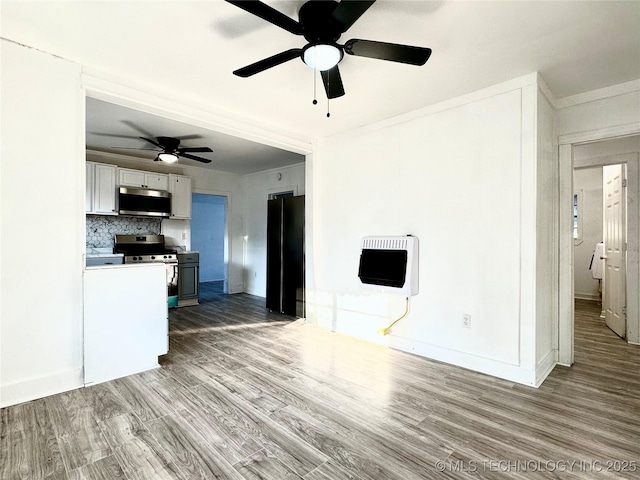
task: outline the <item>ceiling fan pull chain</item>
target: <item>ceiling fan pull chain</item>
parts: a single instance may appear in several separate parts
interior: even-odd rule
[[[313,71],[314,85],[314,93],[313,97],[314,97],[312,104],[315,105],[318,103],[317,100],[316,78],[317,78],[317,71],[314,67]]]
[[[329,95],[327,95],[327,113],[326,115],[328,119],[330,116],[330,111],[329,106],[330,102]],[[327,76],[327,92],[331,91],[330,90],[330,76],[331,75]]]

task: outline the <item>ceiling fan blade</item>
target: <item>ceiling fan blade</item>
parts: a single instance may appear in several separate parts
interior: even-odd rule
[[[178,154],[179,156],[198,161],[204,163],[211,163],[211,160],[196,156],[185,153],[178,152]]]
[[[419,47],[382,42],[357,39],[351,39],[344,44],[344,52],[350,55],[379,59],[420,66],[425,64],[433,51],[429,48]]]
[[[138,139],[141,138],[137,136],[133,136],[114,134],[96,132],[87,132],[87,135],[93,135],[107,137],[119,138],[130,139]]]
[[[242,9],[294,34],[299,35],[303,35],[303,29],[300,23],[260,1],[254,0],[225,0],[228,2]]]
[[[351,0],[342,0],[336,7],[332,14],[333,19],[341,26],[343,33],[351,27],[360,17],[376,0],[369,0],[365,1],[357,0],[349,1]]]
[[[189,152],[213,152],[212,148],[206,147],[186,147],[182,148],[177,148],[178,153]]]
[[[164,150],[164,147],[160,144],[155,141],[148,138],[143,137],[139,137],[139,138],[144,140]]]
[[[321,74],[328,100],[329,99],[337,98],[344,95],[345,93],[339,70],[337,65],[329,70],[321,71]]]
[[[203,137],[200,135],[196,134],[193,134],[189,135],[178,136],[174,137],[182,141],[183,140],[200,139]]]
[[[232,72],[236,75],[245,78],[286,62],[300,56],[302,49],[291,49],[251,64]]]
[[[117,149],[124,149],[133,150],[152,151],[157,151],[156,149],[152,148],[145,148],[127,147],[114,146],[108,148]]]
[[[121,120],[121,124],[122,123],[137,131],[138,132],[147,137],[153,137],[153,135],[146,131],[141,127],[137,125],[133,122],[129,120]]]

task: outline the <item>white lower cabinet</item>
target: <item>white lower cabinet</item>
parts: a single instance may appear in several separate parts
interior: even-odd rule
[[[166,271],[164,263],[134,265],[116,265],[87,268],[84,272],[84,385],[100,383],[158,367],[158,356],[168,353],[168,321]]]

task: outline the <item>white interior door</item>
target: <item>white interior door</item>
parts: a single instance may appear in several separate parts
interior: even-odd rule
[[[603,297],[603,308],[606,325],[622,338],[626,338],[626,260],[625,256],[626,250],[626,222],[624,184],[624,164],[603,166],[604,227],[605,267]]]

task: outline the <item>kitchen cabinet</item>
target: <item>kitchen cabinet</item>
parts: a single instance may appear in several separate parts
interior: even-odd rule
[[[119,168],[119,185],[142,188],[146,188],[165,191],[169,190],[169,180],[168,175],[129,169]]]
[[[116,177],[117,167],[113,165],[87,162],[86,169],[86,213],[106,215],[117,215],[116,202]]]
[[[198,305],[199,287],[199,252],[188,252],[186,253],[178,253],[178,306]]]
[[[160,263],[97,266],[85,269],[83,277],[84,313],[84,386],[112,380],[158,367],[158,356],[166,354],[168,350],[168,319],[166,273],[165,265]]]
[[[190,177],[172,174],[169,174],[169,190],[172,196],[171,203],[171,219],[190,219],[191,217],[192,190]]]
[[[90,162],[86,162],[86,178],[85,176],[86,183],[85,187],[86,201],[85,211],[88,213],[93,212],[93,200],[95,180],[95,164]]]

